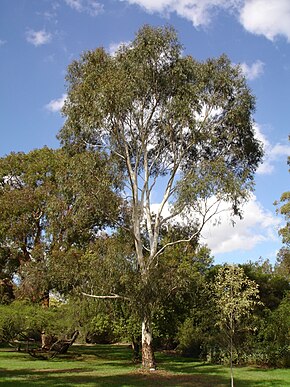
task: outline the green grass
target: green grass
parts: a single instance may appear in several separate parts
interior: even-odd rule
[[[131,360],[131,352],[128,347],[121,345],[98,345],[94,346],[73,346],[65,356],[51,360],[41,360],[35,359],[22,352],[14,352],[7,348],[0,349],[0,386],[14,387],[47,386],[81,386],[91,387],[99,386],[103,387],[118,386],[165,386],[225,387],[230,385],[228,368],[220,366],[204,364],[190,359],[167,355],[162,353],[157,353],[158,370],[154,372],[146,372],[141,370],[140,365],[134,365]],[[235,387],[282,387],[290,386],[290,369],[261,369],[246,367],[234,369],[235,381]]]

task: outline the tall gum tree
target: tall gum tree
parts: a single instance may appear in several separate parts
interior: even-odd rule
[[[190,56],[182,56],[182,47],[173,28],[143,26],[130,44],[121,46],[114,55],[110,55],[102,48],[86,52],[69,66],[67,75],[68,95],[63,111],[67,119],[59,135],[63,145],[75,152],[88,148],[97,151],[103,150],[115,156],[124,175],[124,194],[131,207],[131,230],[133,234],[140,277],[145,293],[160,255],[168,245],[189,241],[199,235],[205,223],[218,211],[221,199],[228,202],[236,215],[240,206],[253,186],[253,175],[262,156],[261,144],[254,137],[252,118],[254,100],[239,67],[234,67],[226,56],[201,62],[196,61]],[[193,228],[189,238],[172,241],[159,248],[158,243],[161,227],[181,216],[188,216]],[[150,306],[154,300],[148,299],[143,311],[142,336],[142,363],[145,368],[156,368],[152,343],[151,314]],[[162,197],[157,210],[152,211],[152,194],[157,188]]]

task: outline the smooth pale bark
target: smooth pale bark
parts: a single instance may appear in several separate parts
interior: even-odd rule
[[[145,316],[142,322],[142,366],[147,369],[154,370],[156,369],[156,365],[153,347],[152,338],[152,334],[151,319],[146,316]]]

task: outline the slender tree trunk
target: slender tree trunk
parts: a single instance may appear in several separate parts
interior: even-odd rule
[[[138,340],[133,337],[132,338],[131,345],[133,352],[133,361],[135,362],[139,362],[140,358],[140,344],[139,340]]]
[[[154,370],[156,369],[156,365],[154,353],[153,348],[152,338],[152,334],[151,319],[146,316],[145,316],[142,323],[142,364],[143,368],[147,369]]]
[[[234,330],[234,326],[233,315],[231,312],[230,319],[230,369],[231,383],[231,387],[234,387],[234,383],[233,368],[233,344]],[[231,301],[233,298],[233,288],[231,285]]]
[[[233,339],[231,335],[230,342],[230,369],[231,383],[231,387],[234,387],[234,383],[233,370]]]
[[[50,348],[53,342],[53,338],[54,339],[52,335],[47,335],[44,330],[41,333],[41,348],[44,350],[46,350]],[[45,291],[42,298],[41,299],[41,304],[43,308],[49,308],[49,300],[50,302],[49,295],[49,291]]]
[[[133,217],[132,219],[134,227],[135,247],[138,262],[142,281],[145,289],[148,285],[148,281],[150,274],[148,264],[150,262],[150,258],[146,260],[143,254],[143,247],[141,233],[141,223],[143,218],[144,204],[144,197],[139,203],[137,184],[132,191],[135,192],[135,201],[136,205],[133,210]],[[142,324],[142,336],[141,340],[142,352],[142,367],[145,369],[156,370],[156,365],[153,347],[152,329],[151,316],[151,311],[149,307],[149,300],[146,300],[147,305],[144,305],[144,312]],[[151,253],[150,257],[154,255],[155,251],[156,250],[152,249],[153,240],[150,241],[151,249]],[[135,176],[132,180],[136,182],[138,178]]]

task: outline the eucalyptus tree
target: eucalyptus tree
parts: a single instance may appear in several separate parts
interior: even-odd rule
[[[239,206],[253,186],[253,175],[262,156],[261,144],[255,139],[252,118],[254,100],[239,67],[234,67],[226,56],[201,62],[182,54],[182,47],[173,28],[143,26],[132,42],[119,48],[116,53],[110,55],[102,48],[86,52],[69,66],[67,75],[68,95],[63,111],[66,121],[59,135],[63,145],[72,152],[78,152],[84,149],[102,150],[115,157],[124,176],[124,194],[130,206],[130,225],[134,240],[138,272],[145,291],[153,284],[151,280],[158,264],[158,258],[169,245],[188,242],[199,235],[204,225],[219,209],[219,203],[223,200],[229,202],[234,214],[239,213]],[[149,298],[143,307],[142,338],[142,358],[144,367],[155,368],[155,361],[152,347],[151,312],[150,304],[154,301]],[[160,247],[158,243],[162,227],[170,222],[177,221],[186,216],[192,228],[189,238],[171,241]],[[153,207],[153,198],[157,192],[160,198],[159,205]]]

